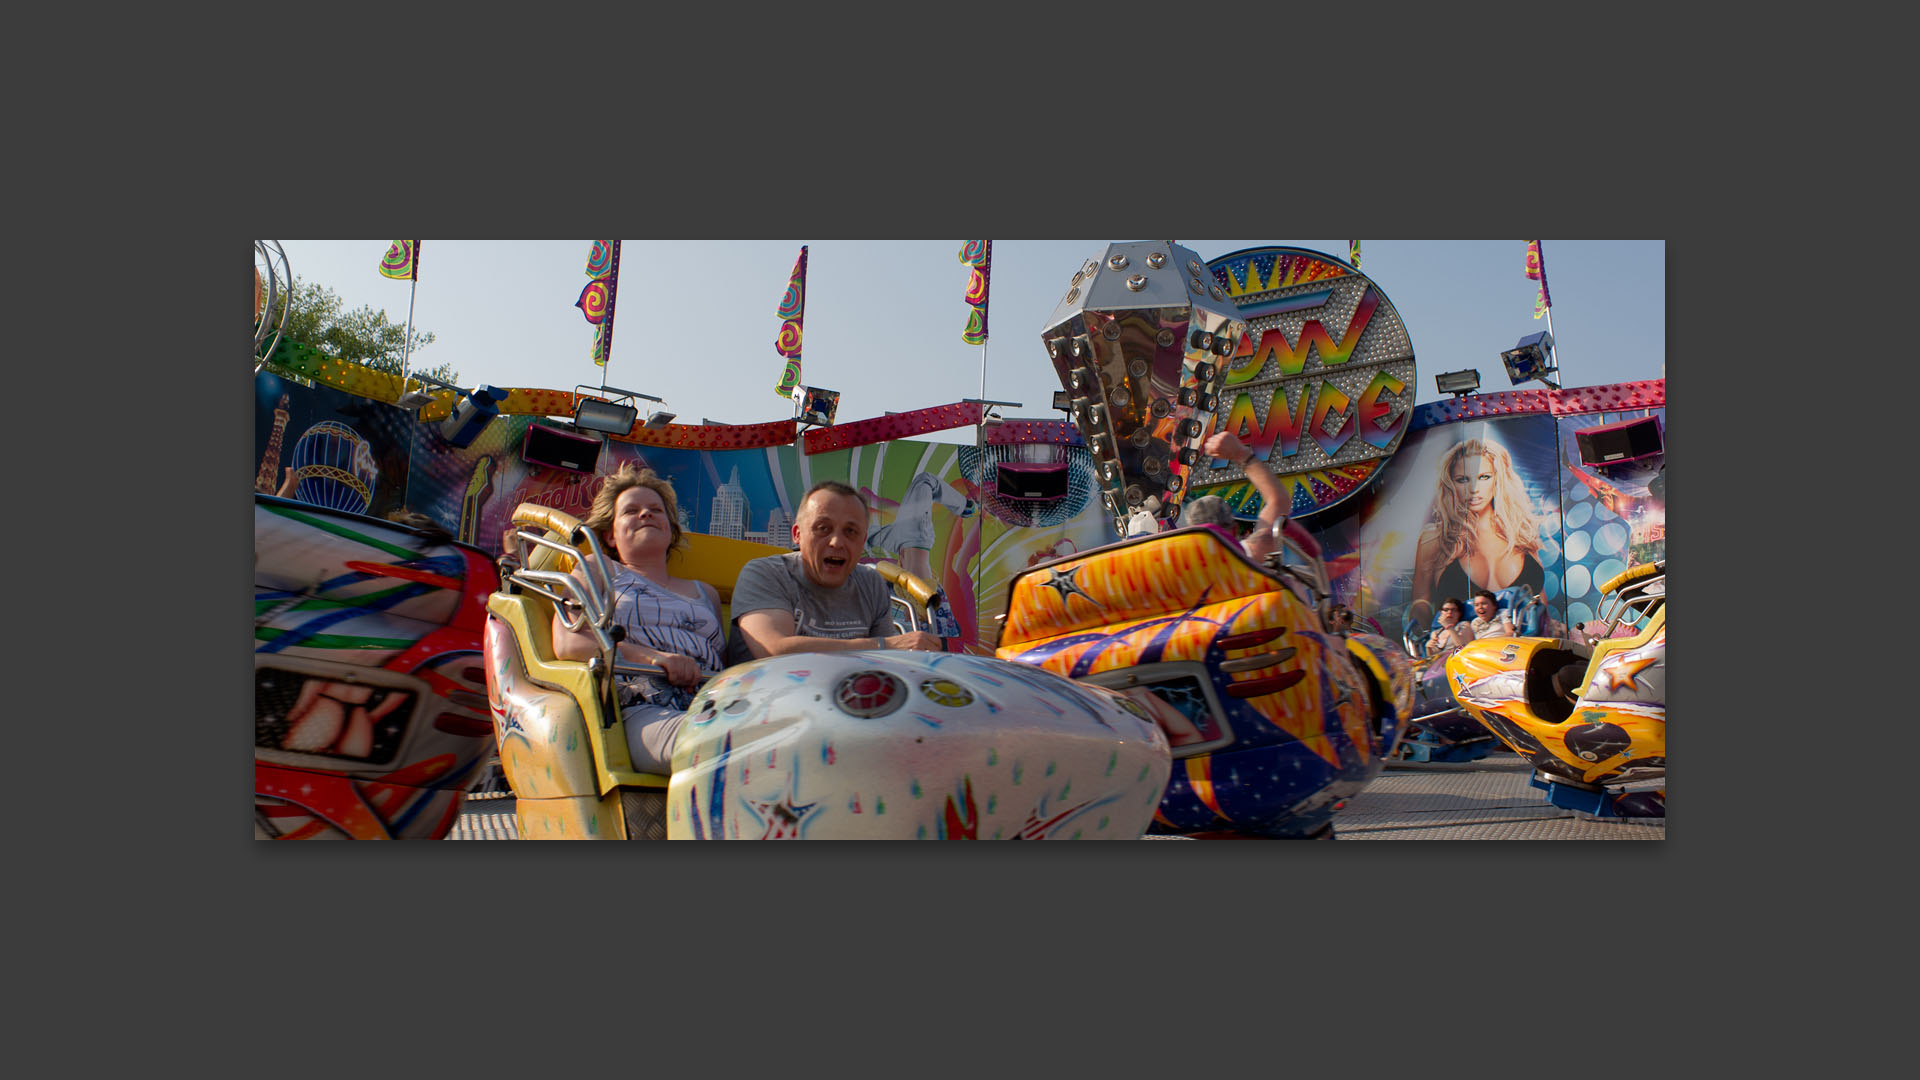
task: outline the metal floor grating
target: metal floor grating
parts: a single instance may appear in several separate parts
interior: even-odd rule
[[[1422,764],[1389,768],[1353,798],[1334,818],[1336,840],[1661,840],[1667,835],[1664,819],[1625,821],[1584,816],[1547,804],[1545,793],[1528,785],[1531,766],[1511,754],[1496,754],[1479,762]],[[515,806],[511,793],[469,795],[448,840],[518,839]]]

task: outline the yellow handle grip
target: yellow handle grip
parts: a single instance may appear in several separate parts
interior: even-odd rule
[[[557,535],[562,543],[571,543],[573,532],[582,523],[572,515],[558,509],[524,501],[512,511],[511,520],[516,527],[544,529]],[[549,553],[547,549],[537,549],[537,557],[530,557],[531,568],[543,568],[550,563],[562,573],[571,572],[576,561],[554,554],[550,560],[546,557]]]
[[[891,584],[900,588],[924,610],[931,605],[939,590],[929,582],[912,574],[896,563],[885,560],[874,563],[874,568]]]
[[[1616,591],[1625,585],[1664,572],[1664,562],[1638,564],[1616,575],[1601,585],[1599,592],[1603,595]]]

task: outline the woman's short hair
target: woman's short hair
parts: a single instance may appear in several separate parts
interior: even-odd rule
[[[672,483],[649,469],[642,468],[631,462],[623,462],[617,471],[604,477],[594,498],[590,511],[583,524],[596,533],[607,549],[614,550],[610,531],[618,498],[627,491],[637,487],[648,487],[660,496],[669,525],[670,535],[669,551],[676,550],[684,545],[683,531],[679,522],[677,501]]]
[[[1230,507],[1224,499],[1215,495],[1203,495],[1187,501],[1181,512],[1181,525],[1186,526],[1216,524],[1233,528],[1238,524]]]

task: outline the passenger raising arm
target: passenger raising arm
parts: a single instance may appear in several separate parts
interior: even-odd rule
[[[1262,508],[1253,532],[1242,541],[1248,556],[1257,561],[1263,559],[1274,550],[1273,523],[1284,520],[1288,502],[1278,480],[1264,463],[1231,432],[1219,431],[1210,436],[1203,444],[1204,452],[1216,458],[1223,458],[1242,467],[1248,480],[1262,497]]]

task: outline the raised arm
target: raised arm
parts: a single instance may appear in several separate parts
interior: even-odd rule
[[[1272,531],[1274,524],[1284,518],[1288,503],[1278,480],[1264,462],[1259,460],[1232,432],[1218,431],[1203,443],[1203,451],[1215,458],[1223,458],[1241,466],[1246,477],[1262,498],[1262,508],[1253,531],[1242,544],[1248,554],[1254,560],[1262,559],[1274,549]]]

